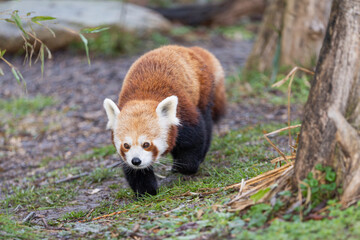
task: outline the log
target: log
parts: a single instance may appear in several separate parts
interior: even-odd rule
[[[262,15],[265,9],[266,4],[266,0],[226,0],[216,4],[194,5],[189,5],[170,8],[151,8],[161,14],[166,18],[172,21],[176,21],[182,23],[186,25],[194,26],[203,25],[228,25],[235,24],[241,17],[248,16],[257,16]]]

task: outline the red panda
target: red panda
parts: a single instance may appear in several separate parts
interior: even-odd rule
[[[138,196],[148,193],[153,195],[157,193],[157,182],[151,164],[166,153],[171,153],[174,159],[173,170],[184,174],[192,174],[196,173],[200,164],[204,159],[209,148],[211,140],[213,121],[218,121],[225,113],[226,100],[224,82],[224,71],[216,57],[206,50],[199,47],[185,47],[170,45],[153,50],[140,57],[130,68],[124,80],[117,105],[110,99],[104,99],[104,106],[108,118],[107,129],[111,130],[113,143],[117,151],[124,161],[123,168],[128,183]]]

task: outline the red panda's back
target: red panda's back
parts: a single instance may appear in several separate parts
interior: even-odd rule
[[[209,67],[211,65],[193,49],[177,46],[166,46],[147,53],[138,59],[131,67],[124,81],[122,90],[120,94],[119,103],[120,110],[127,101],[136,100],[151,100],[160,101],[169,96],[176,95],[179,100],[179,114],[181,119],[187,121],[196,123],[198,114],[196,108],[205,109],[209,103],[214,83],[214,75]]]

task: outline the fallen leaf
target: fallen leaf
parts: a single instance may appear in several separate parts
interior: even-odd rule
[[[94,189],[88,193],[91,195],[95,194],[101,191],[101,189],[99,188],[95,188],[97,189]]]

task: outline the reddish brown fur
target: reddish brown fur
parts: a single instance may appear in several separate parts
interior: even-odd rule
[[[197,108],[204,111],[209,103],[212,99],[214,103],[213,112],[213,118],[216,119],[224,114],[225,102],[225,95],[222,69],[217,59],[211,54],[205,50],[197,47],[192,48],[188,48],[177,46],[166,46],[161,48],[151,51],[139,58],[131,67],[124,81],[118,104],[121,112],[125,108],[129,108],[139,101],[143,101],[142,108],[137,119],[125,119],[126,115],[121,121],[125,121],[130,124],[133,124],[148,135],[150,135],[159,129],[148,128],[144,129],[144,126],[155,126],[150,122],[155,120],[155,109],[159,102],[170,96],[174,95],[178,97],[177,117],[180,119],[180,123],[185,122],[192,124],[197,124],[198,120],[198,115]],[[177,134],[177,127],[173,126],[170,131],[168,141],[168,152],[174,147]],[[223,78],[219,80],[218,75]],[[138,136],[133,136],[136,140]],[[220,71],[220,74],[215,71]]]
[[[226,109],[226,102],[224,80],[224,75],[221,64],[220,63],[212,54],[205,50],[201,48],[197,47],[190,48],[194,51],[207,63],[208,67],[208,71],[213,75],[214,79],[214,94],[213,101],[212,116],[214,121],[218,121],[219,120],[221,116],[225,115]]]

